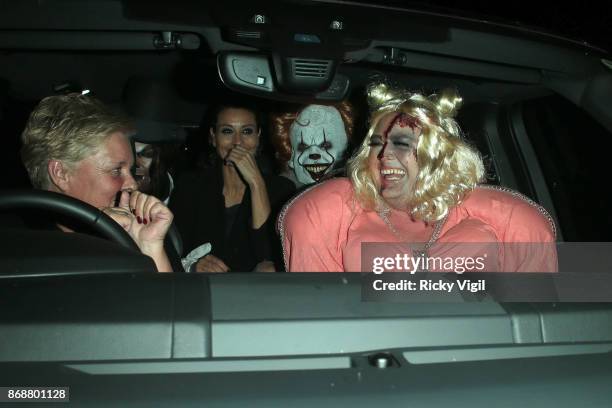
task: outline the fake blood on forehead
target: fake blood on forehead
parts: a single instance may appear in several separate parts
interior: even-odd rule
[[[419,128],[419,124],[416,118],[405,113],[398,113],[390,123],[384,133],[385,142],[388,136],[388,135],[393,128],[398,124],[401,128],[410,127],[414,131]]]
[[[401,128],[410,127],[414,131],[420,127],[419,123],[416,118],[405,113],[398,113],[393,119],[385,130],[383,134],[383,146],[378,156],[379,160],[383,157],[385,151],[388,143],[388,135],[393,128],[398,124]]]

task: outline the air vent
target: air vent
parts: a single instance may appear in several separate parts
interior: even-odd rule
[[[310,94],[315,94],[326,90],[330,85],[334,77],[336,66],[335,60],[313,59],[304,56],[294,57],[285,57],[277,54],[273,54],[274,68],[276,72],[276,78],[279,88],[289,93]]]
[[[295,76],[300,77],[320,78],[324,78],[328,76],[331,63],[330,61],[295,59],[294,62],[294,68]]]
[[[235,34],[237,38],[248,39],[261,39],[262,33],[258,31],[241,31],[239,30],[235,32]]]

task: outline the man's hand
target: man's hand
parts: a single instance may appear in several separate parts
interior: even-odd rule
[[[222,260],[210,254],[205,256],[198,261],[196,265],[196,272],[202,272],[221,273],[228,272],[229,268]]]
[[[264,261],[258,263],[253,271],[256,272],[276,272],[274,262],[270,261]]]

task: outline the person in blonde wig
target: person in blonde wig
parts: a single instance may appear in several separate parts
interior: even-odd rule
[[[494,253],[482,268],[474,267],[469,270],[496,271],[556,271],[555,225],[548,213],[536,203],[518,193],[506,188],[482,185],[485,174],[481,154],[465,141],[458,125],[454,118],[463,100],[455,90],[448,89],[429,96],[375,83],[368,88],[368,100],[371,110],[369,131],[359,149],[349,161],[347,178],[339,178],[322,183],[306,191],[287,204],[279,217],[278,226],[284,248],[287,271],[371,271],[372,265],[361,265],[361,244],[365,242],[410,243],[412,257],[432,257],[442,254],[447,258],[460,257],[469,246],[470,253],[486,250]],[[410,272],[416,270],[449,271],[449,266],[414,264],[393,268]]]
[[[411,212],[414,217],[428,222],[441,220],[447,213],[449,208],[459,203],[465,194],[473,189],[484,178],[484,167],[480,154],[463,140],[459,127],[453,117],[463,101],[454,90],[448,89],[428,98],[420,94],[411,94],[404,91],[394,91],[382,84],[370,87],[368,94],[369,103],[375,110],[371,116],[369,132],[355,157],[351,160],[349,172],[358,199],[367,209],[375,209],[388,205],[382,200],[380,190],[368,165],[368,158],[374,146],[372,140],[373,133],[384,119],[402,128],[402,121],[408,121],[408,125],[403,127],[411,130],[413,135],[418,138],[412,147],[419,171],[415,174],[413,191],[409,199],[403,199],[398,205]]]

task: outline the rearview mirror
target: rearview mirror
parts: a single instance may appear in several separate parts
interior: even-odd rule
[[[232,90],[260,97],[290,102],[303,103],[308,103],[314,100],[334,102],[345,99],[350,89],[350,79],[344,75],[335,72],[335,63],[331,61],[319,70],[313,68],[316,75],[303,76],[294,69],[288,69],[286,64],[279,63],[273,64],[268,56],[260,53],[242,52],[222,52],[218,54],[217,63],[218,71],[223,84]],[[285,69],[274,70],[275,65]],[[300,60],[292,57],[290,62]],[[325,87],[321,90],[322,83]],[[276,60],[282,58],[277,56]]]

